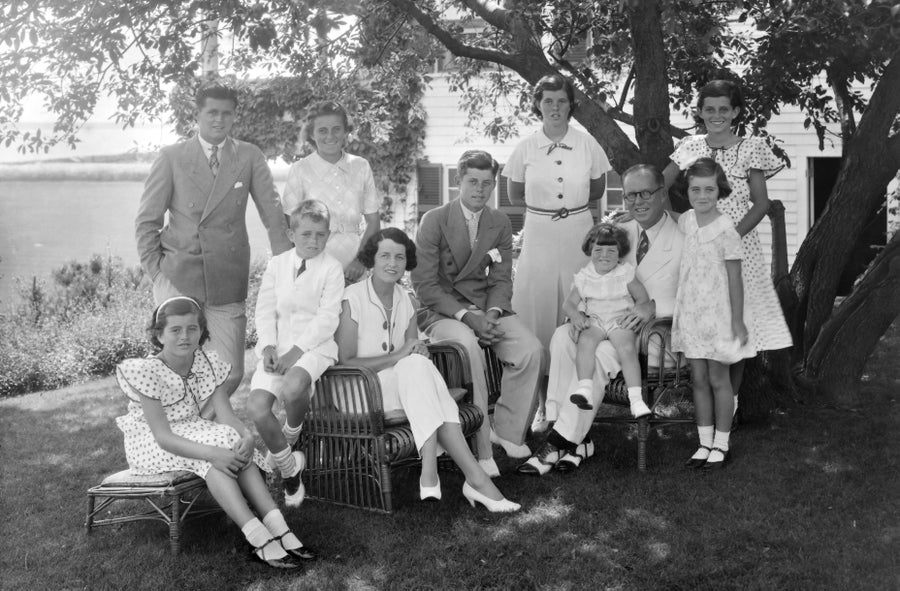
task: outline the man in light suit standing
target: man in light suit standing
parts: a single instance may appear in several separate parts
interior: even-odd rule
[[[227,137],[234,123],[238,102],[235,90],[215,81],[202,86],[196,97],[198,133],[190,139],[162,149],[147,178],[135,222],[137,244],[142,266],[153,282],[154,299],[158,304],[175,295],[188,295],[204,305],[211,339],[208,345],[233,366],[226,384],[231,395],[243,378],[246,328],[245,302],[248,290],[250,249],[245,220],[248,194],[252,198],[268,233],[273,255],[291,248],[281,204],[269,169],[262,152],[254,145]]]
[[[471,150],[464,153],[458,164],[459,198],[426,213],[420,224],[416,240],[418,264],[411,274],[413,285],[422,306],[418,320],[420,329],[434,340],[447,339],[459,342],[466,347],[471,363],[474,400],[484,413],[485,420],[477,437],[478,461],[489,476],[498,476],[499,470],[493,458],[492,443],[502,446],[510,457],[527,458],[531,451],[523,442],[536,406],[539,379],[543,372],[541,343],[511,310],[512,282],[512,234],[510,221],[506,215],[487,206],[493,190],[499,165],[486,151]],[[492,428],[489,420],[484,358],[479,342],[489,343],[504,364],[500,397],[495,405]]]
[[[624,326],[637,331],[655,316],[672,317],[684,239],[676,221],[666,210],[664,204],[664,178],[658,169],[651,165],[639,164],[628,169],[622,176],[623,195],[626,207],[633,219],[622,224],[628,235],[631,248],[625,260],[636,267],[636,276],[648,291],[652,301],[645,306],[638,305],[624,320]],[[577,384],[574,360],[576,347],[569,333],[569,324],[564,324],[556,329],[550,344],[550,363],[547,399],[547,419],[556,421],[542,447],[517,469],[520,473],[542,475],[554,468],[561,471],[572,471],[594,453],[594,445],[588,435],[610,379],[619,372],[620,366],[616,351],[607,340],[597,348],[591,410],[581,410],[568,399]]]

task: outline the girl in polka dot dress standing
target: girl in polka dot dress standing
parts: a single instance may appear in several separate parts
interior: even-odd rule
[[[766,181],[782,169],[783,165],[762,138],[737,136],[734,130],[745,106],[740,88],[731,81],[715,80],[702,87],[699,92],[696,115],[703,123],[708,133],[685,138],[678,143],[664,172],[667,188],[672,184],[679,173],[699,158],[710,157],[721,166],[732,189],[730,196],[718,200],[717,209],[731,218],[738,233],[742,238],[742,274],[745,296],[745,321],[751,337],[750,346],[757,351],[783,349],[792,345],[792,339],[770,276],[769,266],[765,261],[756,227],[765,216],[769,208]],[[737,408],[737,395],[742,380],[744,361],[731,365],[731,380],[735,395],[735,412]]]
[[[151,342],[160,352],[147,358],[124,360],[117,368],[117,382],[129,400],[128,414],[117,418],[117,424],[124,434],[126,457],[132,473],[143,475],[179,470],[190,471],[205,479],[209,491],[223,509],[238,525],[253,549],[251,557],[277,568],[299,568],[302,561],[316,557],[290,530],[272,498],[259,469],[265,466],[265,461],[255,448],[253,436],[235,415],[223,385],[231,368],[213,351],[204,351],[199,346],[209,338],[205,317],[199,304],[191,298],[179,296],[165,301],[155,310],[148,330]]]

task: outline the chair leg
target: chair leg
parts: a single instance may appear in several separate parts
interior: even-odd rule
[[[642,472],[646,471],[646,448],[649,431],[649,420],[646,416],[638,419],[638,469]]]
[[[180,552],[180,540],[181,518],[180,512],[181,510],[181,495],[179,494],[174,497],[171,504],[171,520],[169,524],[170,550],[172,555],[178,555]]]
[[[94,517],[95,499],[94,495],[88,494],[88,503],[87,514],[85,524],[86,533],[89,535],[92,531]]]

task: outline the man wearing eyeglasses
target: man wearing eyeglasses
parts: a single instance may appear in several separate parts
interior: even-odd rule
[[[624,326],[636,331],[655,316],[669,316],[673,314],[684,237],[672,215],[665,208],[664,178],[656,166],[640,164],[629,168],[622,177],[625,206],[632,219],[621,224],[628,233],[631,248],[624,260],[636,266],[636,276],[646,288],[651,298],[649,305],[638,305],[623,321]],[[567,324],[557,328],[550,342],[550,368],[547,398],[547,419],[556,421],[542,447],[517,469],[521,473],[543,475],[551,470],[570,471],[577,469],[583,461],[594,454],[594,445],[588,435],[611,375],[616,375],[620,369],[617,353],[608,341],[601,343],[596,352],[596,366],[593,382],[592,410],[581,410],[568,399],[577,382],[574,362],[576,349]]]

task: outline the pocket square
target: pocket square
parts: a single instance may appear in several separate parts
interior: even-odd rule
[[[243,187],[243,183],[241,181],[237,181],[239,182],[236,182],[233,188],[236,189]]]

